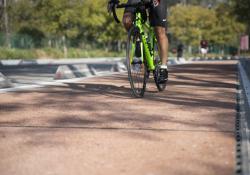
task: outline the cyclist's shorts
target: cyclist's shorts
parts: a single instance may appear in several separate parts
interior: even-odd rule
[[[149,18],[151,26],[157,26],[166,27],[167,23],[166,16],[167,18],[167,5],[166,1],[168,0],[152,0],[152,4],[150,8],[149,9]],[[126,7],[125,12],[129,12],[134,13],[135,9],[133,8],[127,8]],[[140,2],[140,0],[128,0],[128,3],[135,3]]]

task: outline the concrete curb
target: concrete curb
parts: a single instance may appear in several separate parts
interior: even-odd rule
[[[100,58],[78,58],[58,59],[40,59],[24,60],[20,59],[14,60],[0,60],[0,65],[5,66],[9,66],[28,65],[47,65],[74,64],[90,63],[107,62],[120,62],[126,58],[122,57],[102,57]],[[187,58],[187,60],[194,61],[213,60],[238,60],[241,58],[237,56],[234,57],[223,57],[207,58],[195,57],[191,57]],[[177,61],[176,57],[169,57],[170,63],[171,64],[182,64],[187,62],[185,58],[181,58],[178,60]],[[175,60],[176,61],[171,61],[171,60]]]
[[[66,59],[54,60],[50,59],[32,60],[0,60],[0,66],[21,66],[44,65],[54,65],[58,66],[57,70],[54,76],[54,80],[64,80],[77,78],[90,77],[109,74],[118,72],[122,72],[126,71],[125,58],[118,57],[112,58],[102,57],[104,58],[88,58],[70,59]],[[216,60],[216,58],[212,59],[206,58],[208,59],[196,58],[189,58],[190,61],[188,61],[184,58],[179,58],[178,60],[174,57],[169,57],[169,65],[173,65],[186,64],[192,63],[196,61],[207,61],[212,60],[210,61]],[[2,75],[2,78],[0,88],[6,88],[11,87],[11,83],[6,76]],[[219,61],[224,58],[218,58]]]
[[[238,124],[236,121],[236,129],[238,128],[238,132],[236,131],[236,141],[238,142],[236,151],[238,155],[239,159],[236,168],[236,174],[245,175],[246,175],[250,174],[250,80],[245,69],[244,68],[242,64],[242,60],[241,59],[238,65],[239,75],[239,87],[237,100],[238,102],[238,114],[237,119],[238,117]]]
[[[238,56],[231,57],[229,56],[227,57],[208,57],[204,58],[198,57],[192,57],[188,58],[188,60],[195,61],[214,61],[219,60],[217,61],[226,60],[238,60],[241,58]]]
[[[52,59],[45,59],[21,60],[0,60],[0,65],[5,66],[12,66],[29,65],[49,65],[74,64],[88,63],[92,63],[107,62],[107,63],[112,62],[118,62],[122,60],[124,60],[124,58],[118,57],[104,57],[102,58],[84,58],[70,59],[72,58],[66,59],[56,59],[58,60]]]
[[[250,58],[244,58],[239,61],[241,62],[244,69],[246,73],[250,80]]]
[[[177,61],[177,58],[171,57],[170,56],[168,63],[168,65],[174,65],[183,64],[187,64],[191,62],[193,61],[188,61],[184,58],[179,58]]]

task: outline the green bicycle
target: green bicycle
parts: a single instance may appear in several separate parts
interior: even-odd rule
[[[153,28],[149,24],[145,18],[145,11],[141,11],[142,7],[146,10],[149,6],[149,3],[142,1],[137,3],[131,4],[119,4],[118,0],[116,5],[112,7],[113,16],[117,23],[121,23],[120,22],[116,14],[116,8],[120,8],[133,7],[135,8],[135,15],[134,13],[135,18],[133,22],[133,26],[129,29],[128,36],[126,54],[126,61],[129,81],[131,86],[132,92],[134,96],[139,98],[144,96],[144,93],[146,89],[147,80],[148,80],[150,76],[150,72],[154,73],[153,74],[154,80],[157,87],[159,91],[163,91],[166,88],[167,82],[166,80],[164,83],[160,82],[160,70],[159,70],[161,63],[158,52],[157,44],[157,40]]]

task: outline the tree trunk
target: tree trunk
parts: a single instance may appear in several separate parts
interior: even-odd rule
[[[190,44],[188,47],[188,53],[191,54],[192,54],[192,46]]]
[[[5,45],[9,48],[11,48],[10,38],[9,27],[9,23],[8,19],[9,21],[8,17],[7,4],[7,0],[4,0],[4,21],[5,25],[4,23],[5,27]]]
[[[63,38],[62,36],[63,46],[64,58],[67,58],[68,54],[67,46],[66,42],[66,38],[64,34]]]
[[[121,41],[119,39],[117,42],[117,47],[119,53],[121,50]]]

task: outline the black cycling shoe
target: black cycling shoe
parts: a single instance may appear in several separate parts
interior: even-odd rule
[[[168,78],[168,72],[167,68],[160,68],[159,71],[159,76],[158,80],[160,84],[163,84],[167,82]]]

